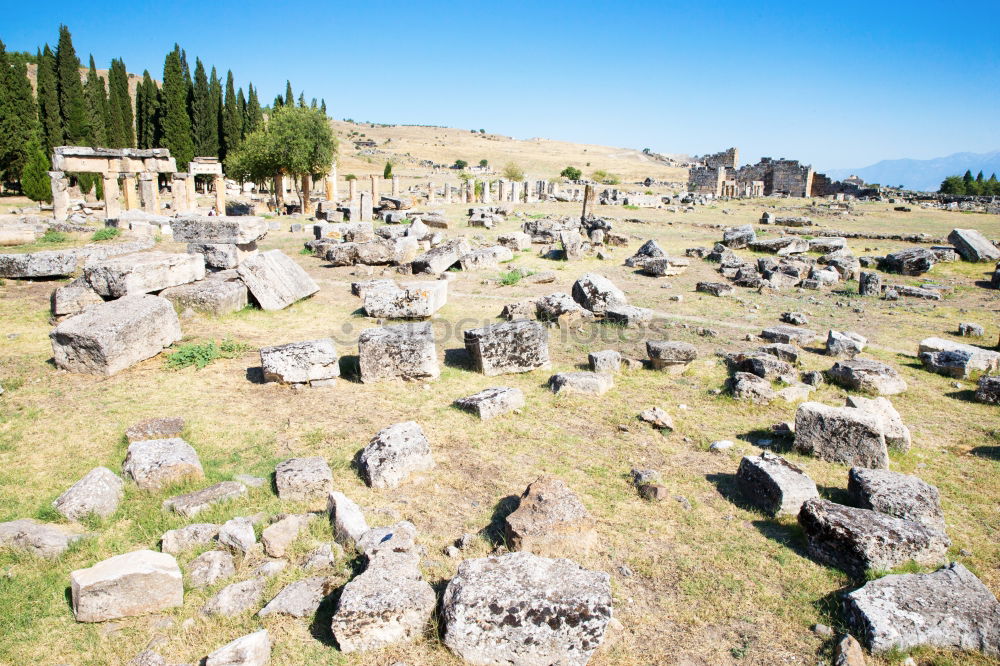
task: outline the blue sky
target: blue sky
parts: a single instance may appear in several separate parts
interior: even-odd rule
[[[937,157],[960,151],[983,152],[1000,149],[1000,2],[741,2],[460,2],[228,2],[175,0],[148,2],[29,3],[1,0],[0,37],[10,50],[31,50],[48,41],[54,48],[59,22],[68,24],[82,60],[92,52],[100,68],[122,56],[129,71],[161,77],[164,55],[176,41],[193,57],[234,72],[238,86],[253,81],[264,102],[283,90],[286,78],[308,97],[325,97],[330,114],[336,118],[477,128],[526,139],[533,136],[670,152],[706,153],[737,145],[744,162],[765,156],[798,158],[819,168],[861,167],[882,159]]]

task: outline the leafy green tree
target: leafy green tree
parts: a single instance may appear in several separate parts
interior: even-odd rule
[[[63,134],[62,119],[60,114],[56,75],[56,58],[47,44],[39,54],[37,74],[37,91],[38,113],[42,136],[42,142],[46,155],[51,155],[55,146],[63,145]]]
[[[572,181],[580,180],[582,177],[582,171],[579,169],[572,166],[567,166],[560,174],[560,176]]]
[[[225,94],[225,99],[223,107],[223,154],[227,155],[231,152],[237,150],[244,133],[243,119],[239,111],[238,101],[236,97],[233,75],[231,69],[227,75]]]
[[[247,113],[247,100],[242,87],[237,90],[237,108],[240,120],[241,134],[241,142],[247,133],[246,123]]]
[[[971,173],[971,170],[967,170],[963,177],[963,182],[967,189],[970,184],[974,182],[974,179]]]
[[[486,159],[481,159],[478,165],[482,168],[486,168],[488,165],[488,160]]]
[[[109,74],[109,97],[108,101],[109,111],[109,121],[107,126],[109,147],[122,148],[135,146],[135,134],[133,124],[133,113],[131,97],[129,91],[128,74],[122,59],[112,59]]]
[[[951,176],[944,179],[939,189],[940,193],[954,195],[965,194],[965,184],[962,178],[958,176]]]
[[[284,99],[284,106],[294,106],[294,99],[293,90],[290,81],[286,80],[286,89]]]
[[[222,97],[222,84],[215,67],[213,65],[209,81],[209,89],[210,111],[212,119],[212,125],[214,142],[212,145],[216,151],[208,155],[222,156],[222,108],[223,104]]]
[[[327,110],[326,103],[324,98],[321,98],[320,107],[320,109],[324,115],[328,115]]]
[[[384,168],[383,173],[383,179],[391,179],[393,174],[393,166],[391,161],[387,161]]]
[[[468,166],[468,162],[464,160],[460,159],[457,159],[454,164],[454,167],[458,169],[464,169]]]
[[[107,146],[107,129],[108,109],[107,92],[104,81],[98,74],[93,56],[91,54],[86,84],[84,88],[89,115],[90,137],[90,144],[96,146]]]
[[[263,125],[263,112],[260,105],[256,89],[255,90],[251,83],[248,87],[248,97],[245,116],[244,127],[244,136],[248,135]]]
[[[160,107],[160,96],[159,91],[148,70],[144,70],[143,79],[137,88],[136,111],[136,140],[138,148],[147,149],[157,147],[160,143],[162,135]]]
[[[191,121],[188,114],[187,99],[188,86],[184,76],[179,45],[165,57],[161,109],[162,145],[170,150],[180,170],[186,170],[195,153],[191,133]]]
[[[22,190],[26,196],[35,201],[52,202],[51,185],[48,173],[50,169],[50,162],[43,146],[37,137],[32,137],[29,141],[25,150],[27,158],[21,173],[20,179]]]
[[[503,172],[503,176],[508,179],[514,181],[523,181],[525,176],[523,168],[514,162],[508,162],[504,167]]]
[[[28,156],[26,150],[28,143],[36,134],[39,127],[37,117],[37,108],[27,74],[26,66],[23,59],[16,59],[12,62],[8,59],[4,44],[0,40],[0,173],[13,180],[19,179]]]
[[[298,104],[299,108],[306,108],[306,104],[304,96],[304,93],[300,93],[298,101]]]
[[[60,112],[64,133],[64,141],[71,145],[85,145],[90,142],[91,134],[89,119],[80,73],[80,62],[75,52],[69,30],[64,24],[59,27],[60,36],[55,56],[56,63],[57,86]]]

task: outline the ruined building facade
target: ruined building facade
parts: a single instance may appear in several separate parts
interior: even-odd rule
[[[690,168],[689,174],[689,192],[717,197],[755,197],[775,195],[784,195],[792,197],[809,197],[824,196],[859,189],[852,183],[842,183],[815,172],[811,166],[802,164],[797,160],[762,158],[757,164],[740,167],[738,161],[738,149],[731,148],[722,152],[697,158],[701,165]]]

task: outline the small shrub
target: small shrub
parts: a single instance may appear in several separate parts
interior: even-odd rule
[[[303,247],[299,252],[300,255],[307,256],[311,256],[314,252],[307,247]]]
[[[644,193],[646,195],[654,195],[654,192],[651,190],[646,189]]]
[[[525,176],[523,168],[514,162],[509,162],[504,166],[503,173],[504,177],[513,181],[523,181]]]
[[[639,210],[639,206],[630,204],[628,205],[624,205],[623,208],[629,210]]]
[[[468,162],[464,160],[460,159],[457,159],[454,164],[454,167],[458,169],[464,169],[468,166]]]
[[[621,183],[619,177],[604,170],[597,170],[592,173],[592,179],[601,184],[608,185],[617,185]]]
[[[120,229],[116,227],[106,227],[95,232],[92,236],[92,241],[98,242],[103,241],[111,240],[121,235]]]
[[[68,241],[68,236],[64,233],[49,229],[39,238],[38,242],[43,243],[60,243]]]
[[[356,175],[352,173],[349,173],[344,176],[345,181],[349,181],[358,179]]]
[[[166,364],[168,368],[177,370],[190,366],[194,366],[198,369],[202,369],[215,360],[221,358],[229,359],[234,358],[249,350],[249,345],[238,343],[227,337],[218,346],[214,340],[202,343],[190,343],[181,345],[177,350],[166,357]]]
[[[512,286],[516,284],[527,275],[532,273],[525,273],[516,268],[509,271],[500,273],[498,280],[500,285],[505,286]]]
[[[567,166],[560,174],[560,176],[573,181],[580,180],[582,177],[582,171],[579,169],[572,166]]]

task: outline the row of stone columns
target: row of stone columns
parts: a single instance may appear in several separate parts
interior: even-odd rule
[[[161,212],[159,193],[158,174],[150,172],[130,173],[106,172],[102,176],[106,219],[117,219],[124,210],[141,209],[148,213],[157,214]],[[171,175],[172,212],[185,213],[193,211],[196,207],[195,177],[188,173],[178,172]],[[58,221],[66,221],[69,211],[69,179],[64,172],[54,171],[49,172],[53,197],[53,217]],[[225,214],[225,185],[223,175],[214,175],[215,209],[220,215]]]

